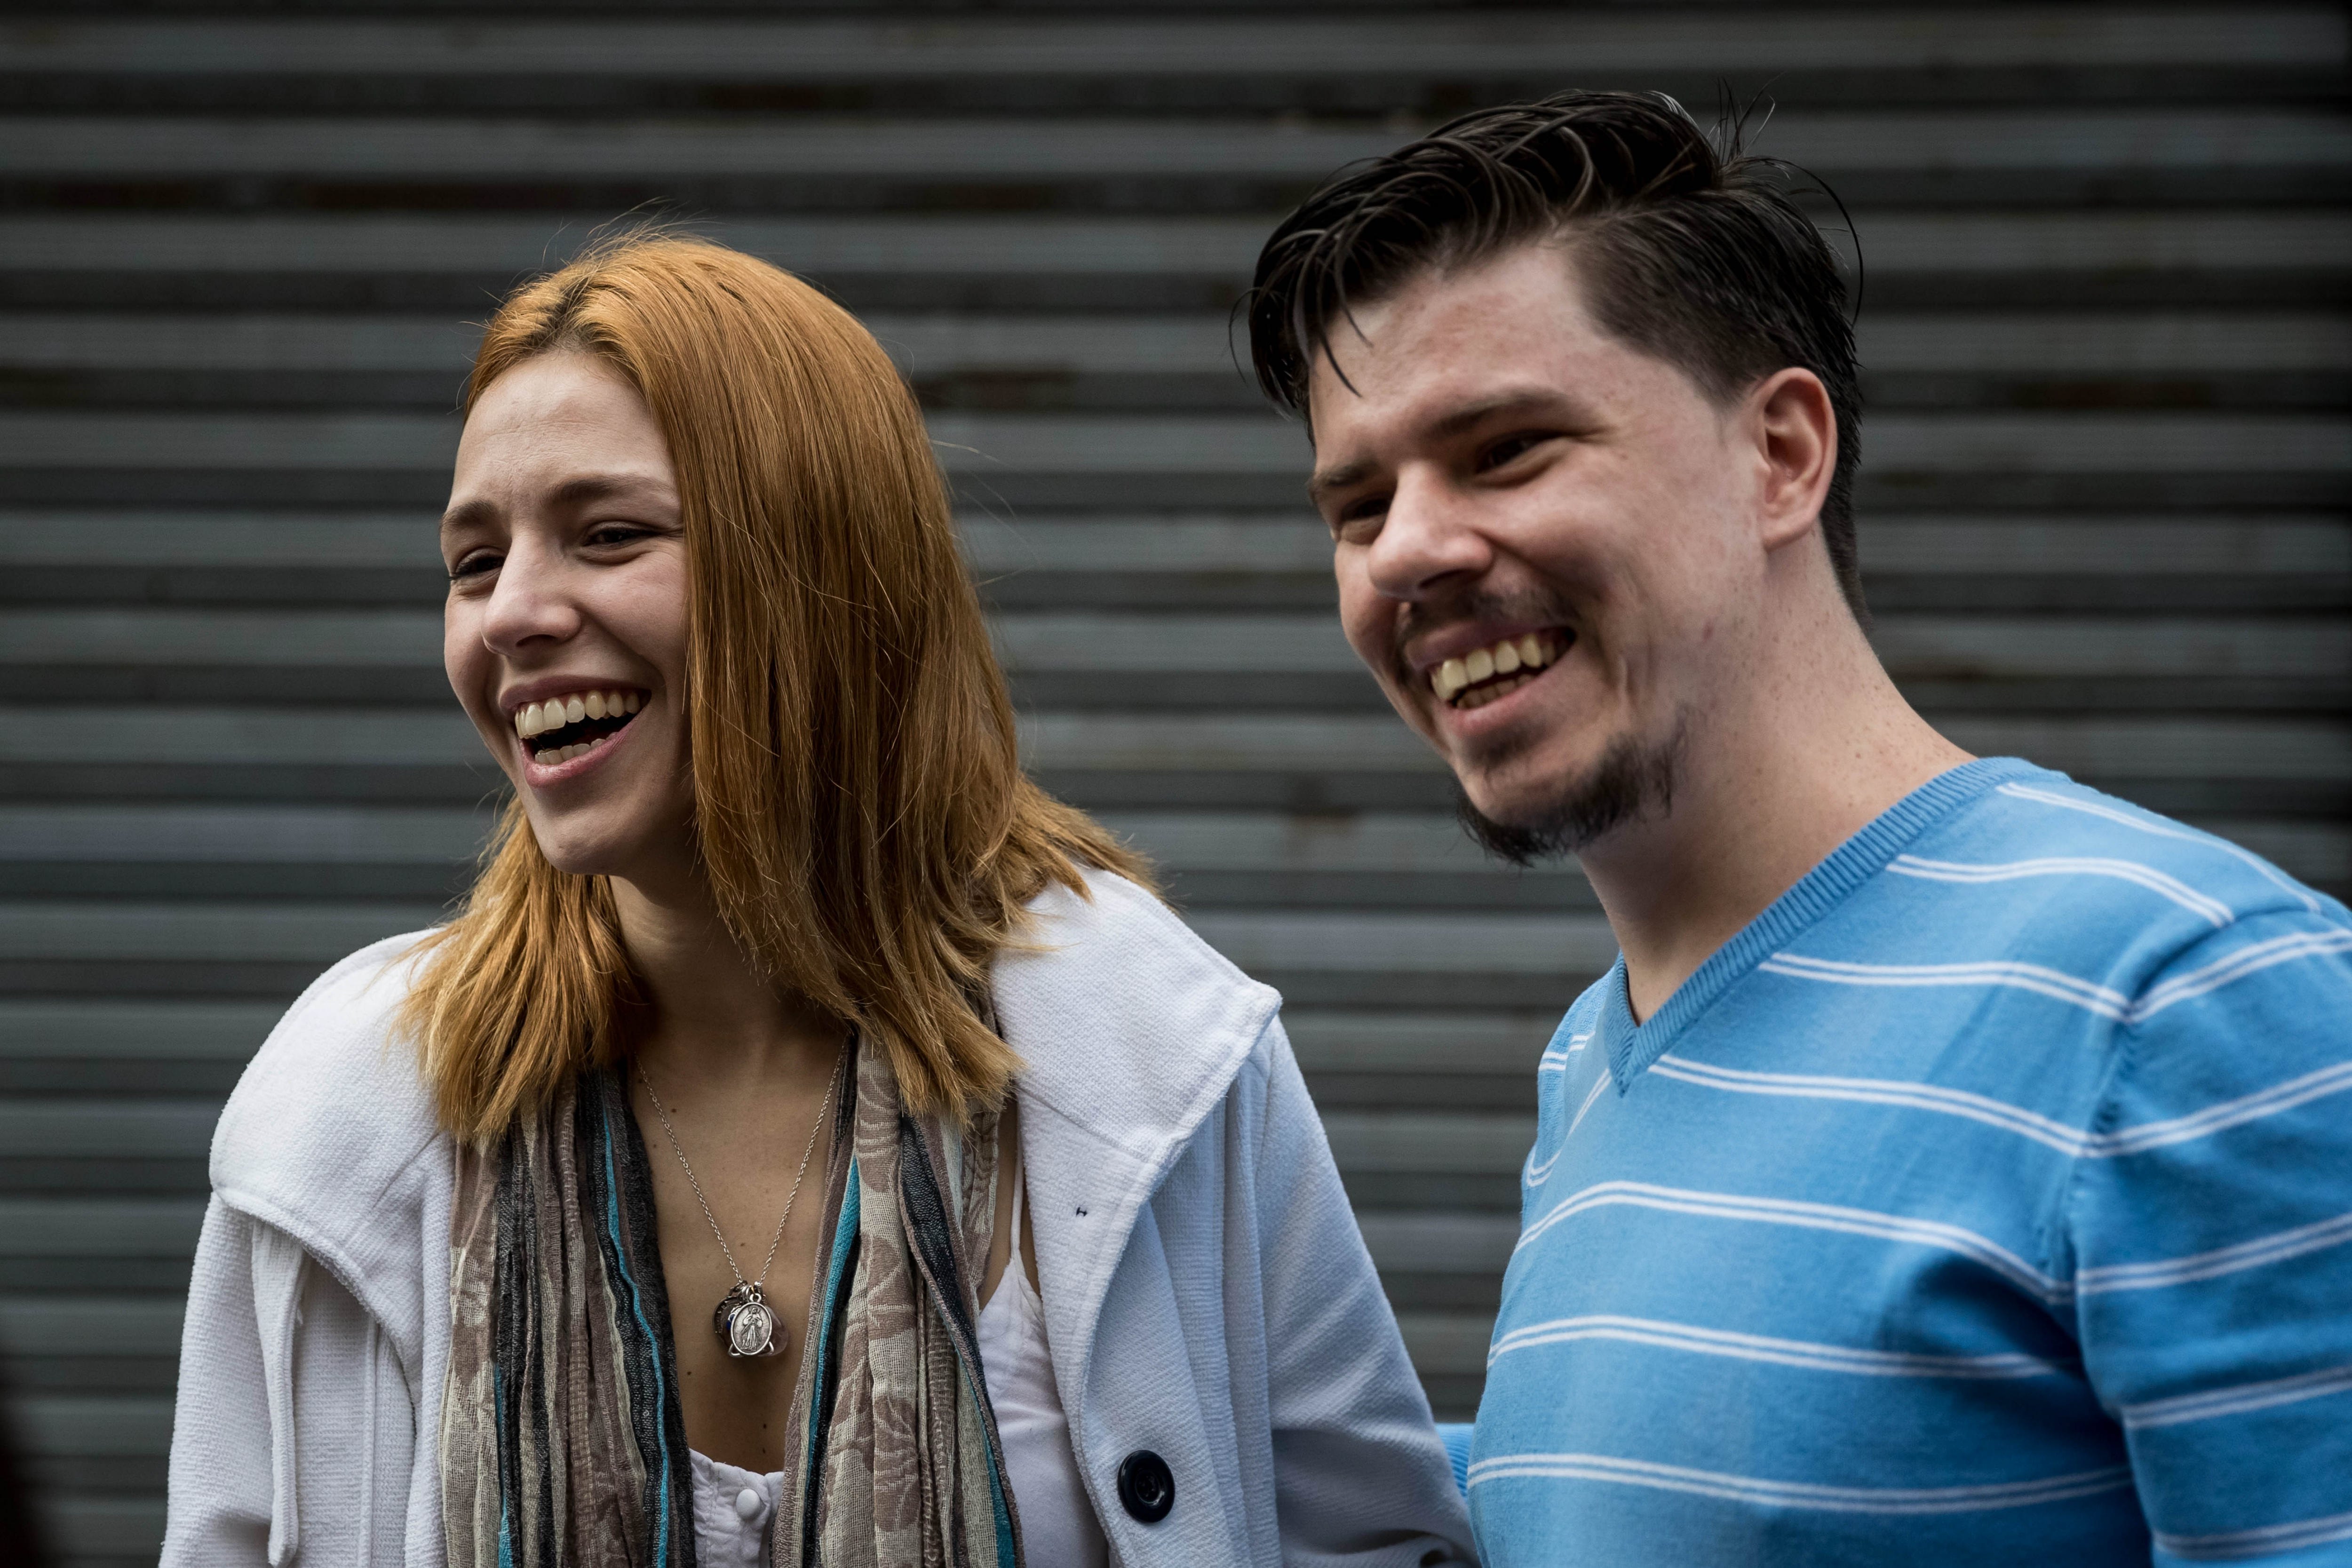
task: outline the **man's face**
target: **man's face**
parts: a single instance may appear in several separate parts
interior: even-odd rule
[[[1571,249],[1532,243],[1457,273],[1425,273],[1331,328],[1339,373],[1318,361],[1309,388],[1316,455],[1315,501],[1331,531],[1344,631],[1400,714],[1450,763],[1476,815],[1550,847],[1578,848],[1622,821],[1664,805],[1678,750],[1745,643],[1761,589],[1762,558],[1749,521],[1762,459],[1734,412],[1718,409],[1682,371],[1604,334],[1585,308]]]

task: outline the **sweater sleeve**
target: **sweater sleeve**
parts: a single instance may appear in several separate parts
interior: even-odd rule
[[[1268,1026],[1265,1096],[1255,1173],[1276,1502],[1285,1563],[1408,1568],[1471,1561],[1469,1521],[1447,1457],[1342,1186],[1326,1138],[1277,1016]]]
[[[2338,1563],[2352,1548],[2352,932],[2331,911],[2271,913],[2239,920],[2188,949],[2158,972],[2128,1008],[2104,1104],[2073,1177],[2065,1219],[2085,1368],[2105,1405],[2120,1422],[2159,1564],[2226,1559]]]

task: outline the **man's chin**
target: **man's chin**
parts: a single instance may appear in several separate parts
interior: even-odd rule
[[[1645,746],[1628,734],[1614,738],[1597,761],[1530,781],[1496,782],[1479,792],[1488,802],[1482,808],[1466,787],[1457,787],[1457,815],[1465,829],[1488,853],[1520,867],[1578,854],[1620,826],[1664,816],[1671,807],[1683,746],[1684,730],[1679,726],[1664,743]]]

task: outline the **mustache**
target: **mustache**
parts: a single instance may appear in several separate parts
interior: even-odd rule
[[[1471,593],[1436,604],[1409,603],[1396,627],[1391,647],[1392,673],[1400,686],[1410,686],[1415,678],[1404,651],[1430,634],[1462,623],[1497,622],[1572,626],[1575,618],[1567,601],[1556,595],[1534,591],[1510,594]]]

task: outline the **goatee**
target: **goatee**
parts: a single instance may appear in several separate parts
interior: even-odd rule
[[[1547,805],[1528,821],[1507,824],[1487,816],[1475,808],[1456,783],[1456,811],[1466,832],[1489,854],[1523,868],[1547,859],[1572,857],[1618,826],[1664,814],[1672,805],[1685,732],[1680,725],[1663,744],[1645,748],[1629,736],[1618,736],[1592,768],[1569,781]]]

